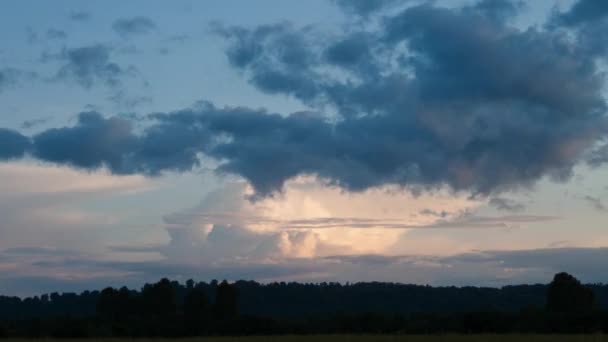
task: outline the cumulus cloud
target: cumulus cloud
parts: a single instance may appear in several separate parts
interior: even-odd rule
[[[2,143],[0,146],[0,161],[3,160],[17,159],[23,157],[26,152],[30,147],[31,143],[28,138],[13,130],[5,129],[0,129],[0,140]]]
[[[562,24],[569,26],[575,26],[586,23],[598,21],[608,16],[608,5],[605,1],[591,0],[578,0],[568,11],[558,14],[556,19]]]
[[[112,27],[121,37],[126,37],[137,34],[143,34],[148,33],[156,29],[156,25],[151,19],[146,17],[138,16],[139,17],[117,19],[113,24]]]
[[[415,230],[460,229],[500,229],[523,228],[535,223],[556,220],[556,217],[525,215],[493,216],[478,216],[470,211],[482,203],[465,197],[452,197],[449,192],[421,195],[417,197],[401,192],[393,192],[388,189],[374,190],[353,194],[343,192],[336,188],[327,188],[317,180],[301,180],[289,182],[280,198],[268,198],[255,202],[246,201],[248,191],[245,183],[230,183],[212,192],[196,207],[165,216],[166,230],[170,238],[168,245],[144,246],[138,247],[118,246],[117,251],[138,253],[155,251],[165,255],[168,261],[180,263],[201,262],[207,264],[249,262],[278,262],[285,259],[314,258],[342,255],[413,253],[428,253],[433,248],[441,246],[441,254],[448,254],[460,251],[452,241],[433,241],[410,239],[409,234]],[[436,212],[443,209],[443,215],[433,216],[422,214],[425,210]]]
[[[97,84],[102,84],[108,87],[113,88],[119,87],[125,79],[137,76],[137,69],[132,66],[122,66],[112,60],[112,48],[108,46],[100,44],[96,44],[73,48],[64,48],[59,54],[48,54],[43,56],[43,60],[48,61],[58,61],[62,64],[54,77],[54,80],[74,82],[84,88],[89,89]]]
[[[523,30],[510,25],[508,19],[520,7],[496,0],[458,8],[437,7],[432,3],[410,6],[395,13],[385,14],[376,29],[329,34],[284,23],[253,28],[220,27],[215,30],[228,40],[226,56],[233,67],[243,72],[251,83],[266,93],[290,95],[311,107],[310,111],[287,114],[240,107],[219,108],[209,103],[168,113],[155,113],[136,120],[82,113],[76,126],[51,129],[33,137],[32,155],[43,160],[91,169],[104,165],[116,173],[160,174],[165,171],[187,171],[200,166],[202,155],[218,162],[217,172],[239,175],[253,185],[257,199],[279,193],[289,179],[310,174],[333,186],[355,192],[387,185],[419,191],[445,187],[478,195],[489,195],[528,186],[545,177],[561,181],[569,179],[576,164],[602,162],[589,153],[608,135],[606,105],[602,90],[606,80],[596,65],[600,52],[589,53],[590,43],[578,34],[571,38],[560,29],[531,28]],[[108,51],[97,46],[65,52],[68,62],[63,71],[86,86],[99,79],[113,85],[124,70],[108,60]]]
[[[287,94],[314,106],[319,103],[332,106],[342,115],[343,121],[336,124],[334,132],[357,136],[359,144],[349,159],[357,169],[372,165],[369,176],[336,175],[325,167],[320,173],[350,189],[365,188],[381,182],[430,186],[445,182],[454,188],[483,193],[528,184],[547,174],[562,180],[570,175],[572,166],[580,160],[583,152],[606,134],[605,102],[601,91],[603,80],[595,68],[595,55],[588,53],[584,40],[573,44],[558,32],[534,29],[519,30],[496,18],[496,10],[503,14],[515,10],[498,2],[484,2],[477,6],[454,9],[442,8],[427,4],[409,7],[395,16],[386,16],[384,26],[377,32],[350,32],[335,40],[317,39],[306,30],[300,31],[287,24],[260,27],[250,30],[239,28],[226,29],[222,32],[232,40],[226,53],[233,66],[246,72],[251,83],[265,92]],[[338,77],[334,78],[327,68],[338,68]],[[386,145],[399,147],[394,154]],[[366,149],[381,153],[366,155]]]

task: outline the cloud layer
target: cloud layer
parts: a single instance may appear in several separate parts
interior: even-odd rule
[[[522,29],[511,25],[510,20],[521,8],[510,1],[485,1],[460,8],[443,8],[430,3],[415,4],[398,11],[382,12],[383,3],[370,3],[370,8],[353,3],[349,11],[373,17],[376,24],[359,29],[360,25],[341,32],[321,32],[284,23],[253,28],[215,27],[216,32],[227,41],[226,55],[230,64],[245,75],[249,82],[263,92],[290,96],[309,106],[309,111],[281,115],[244,107],[217,107],[210,103],[168,113],[156,113],[138,117],[105,117],[97,113],[80,113],[76,125],[47,130],[28,138],[16,132],[3,131],[0,138],[13,143],[2,146],[0,157],[6,159],[28,154],[42,160],[93,170],[103,166],[118,174],[140,173],[154,176],[167,171],[188,171],[201,165],[201,157],[211,157],[218,172],[235,174],[249,181],[260,199],[282,190],[286,181],[308,174],[352,192],[393,184],[415,190],[444,188],[484,195],[527,186],[544,177],[567,180],[576,164],[588,162],[598,166],[603,159],[597,156],[608,135],[605,98],[601,92],[606,80],[597,63],[605,57],[597,39],[591,39],[588,30],[604,18],[587,16],[585,0],[575,5],[570,11],[556,16],[575,19],[552,19],[552,25]],[[111,63],[102,45],[65,51],[62,75],[69,75],[86,87],[97,78],[111,85],[127,71]],[[123,27],[130,32],[152,27],[139,20]]]

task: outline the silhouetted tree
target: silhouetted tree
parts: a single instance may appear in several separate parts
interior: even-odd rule
[[[546,306],[549,311],[558,312],[578,312],[591,311],[595,306],[595,299],[593,291],[591,289],[584,286],[574,277],[567,273],[563,272],[555,275],[553,280],[549,285],[547,291],[547,302]]]
[[[215,312],[217,318],[222,319],[228,319],[236,317],[238,313],[238,296],[237,291],[235,287],[224,280],[217,287],[216,291]]]
[[[159,315],[169,315],[175,313],[176,309],[176,304],[175,295],[172,284],[168,279],[164,278],[157,283],[145,285],[142,290],[142,300],[147,313]]]
[[[204,331],[204,326],[208,318],[208,301],[207,297],[202,289],[189,287],[191,288],[186,295],[184,299],[183,310],[186,330],[188,335],[197,335]]]

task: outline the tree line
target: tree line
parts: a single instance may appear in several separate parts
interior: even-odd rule
[[[290,283],[261,284],[251,281],[197,283],[191,280],[184,284],[166,279],[134,290],[124,287],[74,293],[53,294],[24,298],[0,296],[0,337],[126,337],[163,336],[168,337],[214,335],[345,333],[412,333],[543,332],[560,333],[608,331],[608,285],[583,285],[574,277],[565,273],[558,273],[549,285],[522,285],[497,288],[469,287],[437,287],[374,282],[349,284],[329,283],[312,284]]]

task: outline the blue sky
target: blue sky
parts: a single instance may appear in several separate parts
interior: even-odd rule
[[[0,16],[0,197],[0,293],[22,295],[116,285],[138,286],[165,276],[181,280],[235,279],[318,281],[393,281],[441,285],[500,285],[546,281],[557,271],[570,271],[585,281],[605,282],[608,235],[604,230],[608,211],[608,120],[606,116],[605,69],[608,45],[598,38],[608,27],[608,9],[601,0],[459,1],[368,0],[358,1],[233,1],[113,1],[101,3],[74,1],[7,1]]]

